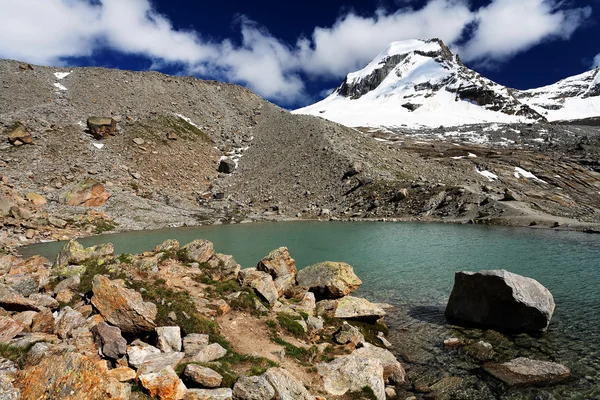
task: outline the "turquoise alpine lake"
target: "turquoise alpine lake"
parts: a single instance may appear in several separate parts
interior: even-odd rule
[[[433,385],[450,375],[458,377],[449,393],[455,393],[450,398],[501,398],[505,399],[534,398],[555,398],[592,399],[600,396],[600,235],[550,230],[420,223],[334,222],[288,222],[226,225],[130,232],[79,239],[84,246],[110,242],[114,244],[116,253],[138,253],[151,250],[165,239],[176,239],[183,245],[195,239],[207,239],[213,242],[217,252],[232,254],[243,267],[252,267],[272,249],[287,246],[299,269],[321,261],[343,261],[352,265],[363,284],[358,294],[373,301],[389,303],[395,307],[388,315],[389,337],[395,345],[394,353],[407,365],[413,384]],[[455,271],[476,270],[503,269],[536,279],[550,290],[556,302],[556,310],[547,333],[538,338],[525,335],[501,335],[494,332],[460,328],[448,325],[443,316],[444,307],[452,289]],[[573,377],[568,383],[549,388],[511,389],[483,373],[482,365],[460,352],[443,349],[443,340],[454,335],[492,343],[502,360],[522,356],[561,362],[571,368]],[[64,243],[52,242],[21,248],[23,256],[40,255],[53,259]]]

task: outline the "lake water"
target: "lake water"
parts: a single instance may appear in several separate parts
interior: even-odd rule
[[[576,232],[458,225],[406,223],[293,222],[214,226],[135,232],[93,237],[79,240],[86,246],[109,242],[114,244],[116,253],[139,253],[150,250],[166,239],[178,239],[182,245],[198,238],[212,240],[217,252],[232,254],[243,267],[252,267],[271,250],[281,246],[287,246],[299,269],[324,260],[348,262],[363,281],[359,294],[374,301],[387,302],[397,307],[388,318],[390,337],[396,346],[395,352],[408,366],[411,379],[429,385],[449,375],[462,377],[464,387],[475,379],[485,382],[484,388],[465,390],[458,398],[557,398],[592,399],[600,396],[600,236]],[[443,349],[441,344],[445,338],[458,334],[476,339],[480,337],[490,341],[498,339],[478,330],[458,330],[444,323],[443,310],[452,288],[456,270],[504,269],[536,279],[550,290],[555,298],[556,310],[548,332],[541,338],[531,338],[525,335],[502,337],[498,344],[508,355],[536,357],[565,363],[572,369],[574,377],[569,383],[552,388],[536,389],[509,389],[486,377],[479,366],[467,361],[458,354]],[[52,259],[63,245],[59,243],[47,243],[23,248],[23,255],[41,254]]]

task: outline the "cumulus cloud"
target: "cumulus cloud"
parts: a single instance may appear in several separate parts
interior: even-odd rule
[[[593,63],[591,67],[592,68],[600,67],[600,53],[597,55],[596,55],[593,61]]]
[[[202,35],[209,33],[177,29],[167,16],[159,14],[148,0],[0,0],[0,56],[39,64],[62,65],[71,57],[93,56],[95,51],[106,50],[149,57],[155,67],[176,63],[184,71],[243,84],[265,97],[286,104],[309,101],[304,80],[339,79],[349,72],[364,66],[393,40],[439,37],[460,53],[463,59],[481,62],[507,59],[545,40],[568,39],[591,13],[590,7],[573,8],[561,0],[492,0],[486,7],[471,9],[469,0],[429,0],[422,6],[416,6],[414,1],[397,1],[398,9],[390,11],[379,9],[370,16],[361,16],[351,12],[342,15],[328,27],[316,27],[310,35],[300,38],[294,43],[287,43],[270,34],[265,28],[244,17],[236,19],[241,40],[224,39],[211,41]]]

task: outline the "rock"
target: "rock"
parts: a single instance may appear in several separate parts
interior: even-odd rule
[[[275,396],[275,391],[274,389],[264,376],[253,376],[249,377],[243,376],[238,379],[233,388],[233,400],[272,400]]]
[[[134,334],[146,332],[153,330],[155,326],[154,320],[157,314],[157,309],[155,304],[143,301],[141,294],[133,290],[125,288],[122,280],[110,280],[104,276],[97,275],[93,277],[92,286],[93,296],[91,300],[92,303],[102,316],[106,320],[113,325],[119,327],[124,333]]]
[[[185,369],[184,372],[185,377],[198,384],[203,387],[210,388],[218,388],[221,384],[223,378],[220,374],[209,368],[206,368],[196,364],[188,364]]]
[[[48,219],[47,218],[49,224],[55,227],[60,229],[64,229],[68,224],[68,222],[62,219],[54,217],[55,216],[49,216]]]
[[[352,393],[361,392],[365,387],[369,387],[373,392],[375,399],[380,400],[385,400],[385,388],[383,376],[383,367],[380,361],[373,358],[349,355],[340,357],[327,364],[318,364],[318,372],[323,377],[325,391],[331,395],[342,396],[348,392]]]
[[[137,345],[127,346],[127,354],[130,365],[137,369],[141,367],[145,360],[147,356],[154,355],[162,353],[158,348],[136,340]]]
[[[25,194],[25,198],[34,205],[37,206],[41,206],[47,204],[47,202],[46,198],[41,195],[32,192]]]
[[[452,349],[459,348],[465,346],[466,344],[464,340],[457,338],[449,338],[445,340],[444,341],[444,347]]]
[[[94,337],[95,343],[102,356],[117,360],[118,359],[127,353],[127,342],[121,335],[121,330],[117,327],[111,326],[104,322],[101,322],[93,327],[91,331]]]
[[[168,240],[167,240],[155,247],[154,251],[155,253],[166,252],[176,252],[179,250],[180,246],[179,242],[176,240],[170,239]]]
[[[217,253],[218,254],[214,254],[208,262],[211,268],[205,271],[209,274],[210,279],[217,281],[226,281],[233,280],[237,279],[239,273],[242,267],[234,260],[233,256],[221,254]]]
[[[31,332],[37,332],[51,334],[55,331],[55,323],[53,315],[51,309],[45,309],[38,313],[37,313],[33,319],[31,327]]]
[[[273,278],[275,286],[278,291],[280,297],[296,284],[296,280],[297,270],[294,259],[290,255],[288,250],[285,246],[272,251],[258,263],[257,270],[269,273]]]
[[[157,373],[168,367],[175,369],[184,357],[183,353],[174,352],[172,353],[166,353],[150,354],[145,357],[142,365],[138,369],[137,374],[138,378],[140,375]]]
[[[278,367],[274,367],[265,372],[264,376],[274,389],[278,400],[312,400],[313,398],[308,392],[302,383],[286,370]]]
[[[209,336],[205,334],[189,334],[183,338],[183,347],[186,357],[192,357],[199,353],[202,349],[208,346],[209,342]]]
[[[55,299],[60,303],[70,303],[73,298],[75,294],[71,291],[67,289],[63,289],[65,290],[62,290],[56,294]]]
[[[361,343],[365,343],[365,338],[358,328],[351,325],[344,321],[339,330],[334,334],[334,338],[337,343],[342,345],[351,344],[355,346]]]
[[[236,166],[235,162],[231,159],[229,158],[225,158],[220,161],[218,168],[218,172],[229,174],[234,172],[236,167]]]
[[[231,311],[231,307],[229,305],[225,300],[221,299],[210,302],[210,305],[215,308],[218,316],[221,316],[226,314]]]
[[[18,141],[22,144],[33,144],[33,138],[31,134],[27,132],[24,126],[19,124],[8,133],[8,139],[11,144],[16,145]]]
[[[398,202],[404,200],[408,197],[409,192],[408,189],[404,188],[403,189],[399,189],[394,195],[392,198],[393,203],[394,202]]]
[[[377,335],[377,337],[386,348],[389,348],[387,349],[393,348],[393,346],[385,337],[383,333],[384,332],[378,332]]]
[[[309,334],[310,333],[316,333],[321,331],[324,327],[324,322],[321,316],[317,317],[309,316],[306,321]]]
[[[155,396],[160,399],[169,400],[178,400],[184,398],[187,389],[183,383],[179,378],[172,367],[168,366],[159,371],[151,373],[138,374],[138,378],[141,384],[148,392],[150,396]]]
[[[398,397],[396,391],[393,387],[386,387],[385,390],[386,398],[392,400],[397,398]],[[416,400],[416,398],[414,399]]]
[[[184,400],[232,400],[232,390],[228,388],[220,388],[218,389],[189,389],[186,393]]]
[[[117,121],[109,117],[90,117],[87,121],[88,128],[92,134],[98,138],[104,138],[108,136],[115,136],[116,132]]]
[[[21,398],[21,394],[19,390],[14,387],[11,381],[8,376],[4,374],[0,374],[0,399],[5,400],[18,400]]]
[[[34,304],[40,309],[47,308],[52,309],[56,309],[59,307],[59,303],[55,299],[48,295],[40,294],[33,294],[29,296],[29,300]]]
[[[506,201],[522,201],[522,198],[514,191],[510,189],[505,189],[503,200]]]
[[[134,143],[138,145],[143,145],[145,143],[144,139],[137,137],[132,140],[133,142]]]
[[[38,313],[34,311],[26,311],[11,315],[12,319],[17,323],[22,326],[23,330],[27,332],[31,331],[31,326],[35,317]],[[0,334],[1,336],[4,330],[0,329]]]
[[[109,199],[110,195],[106,190],[105,186],[91,178],[88,178],[83,181],[76,184],[64,195],[64,199],[67,204],[71,206],[99,207],[105,203]]]
[[[463,352],[468,355],[480,361],[488,361],[494,358],[495,353],[491,344],[484,341],[480,341],[463,347]]]
[[[217,343],[213,343],[203,348],[189,360],[193,362],[208,363],[219,359],[223,357],[227,354],[227,350]]]
[[[0,307],[1,307],[8,311],[39,311],[42,309],[36,303],[31,300],[24,297],[16,291],[10,287],[6,285],[0,283]]]
[[[365,299],[351,296],[347,296],[337,300],[324,300],[317,303],[317,315],[326,315],[330,317],[344,319],[356,319],[370,321],[377,320],[386,315],[386,313],[379,305],[372,303]]]
[[[73,276],[68,278],[61,281],[55,286],[54,291],[56,294],[64,290],[69,290],[73,291],[78,289],[81,282],[80,275],[75,275]]]
[[[258,294],[272,306],[278,299],[279,295],[272,278],[270,274],[260,271],[258,271],[254,268],[248,268],[240,271],[238,279],[239,279],[241,285],[245,287],[250,287],[254,289],[257,294]]]
[[[550,322],[555,306],[554,300],[551,293],[536,280],[508,272],[504,270],[468,272],[456,272],[454,286],[445,313],[447,319],[452,323],[465,324],[513,332],[538,332],[546,330]]]
[[[157,341],[157,346],[161,351],[166,353],[171,352],[180,352],[182,348],[181,331],[180,326],[174,326],[170,327],[156,327]]]
[[[570,369],[563,365],[551,362],[534,360],[526,358],[518,358],[502,364],[489,363],[484,365],[484,369],[498,379],[511,386],[551,385],[562,382],[570,377]]]
[[[166,136],[168,140],[178,140],[178,135],[175,133],[171,131],[167,133]]]
[[[54,264],[54,268],[63,267],[72,264],[79,264],[84,261],[92,259],[99,260],[114,256],[114,246],[110,243],[84,248],[81,244],[74,240],[71,240],[62,248],[57,257]]]
[[[19,274],[8,274],[10,275],[5,275],[3,279],[5,284],[9,286],[19,294],[26,297],[38,292],[39,288],[39,281],[40,277],[31,275]]]
[[[65,400],[128,399],[130,394],[130,387],[117,381],[109,376],[106,370],[102,369],[93,359],[80,354],[71,352],[62,355],[46,357],[38,365],[25,369],[21,383],[23,390],[22,399],[58,399]]]
[[[406,372],[400,363],[392,353],[385,349],[374,346],[368,343],[364,343],[362,347],[352,352],[351,355],[354,356],[367,357],[379,360],[383,368],[383,378],[387,383],[400,384],[407,384],[407,379]]]
[[[329,298],[339,298],[347,295],[359,288],[362,282],[354,273],[353,269],[349,264],[337,262],[323,262],[305,268],[297,273],[297,281],[299,285],[313,291],[318,299]]]
[[[3,316],[0,316],[0,343],[7,343],[23,330],[23,326],[11,318]]]
[[[71,307],[67,306],[62,308],[55,319],[55,333],[62,339],[66,339],[71,337],[74,330],[78,328],[86,326],[86,321],[84,317],[78,312],[74,310]]]
[[[10,210],[17,205],[15,200],[13,198],[6,196],[0,196],[0,217],[5,217],[10,215]]]
[[[108,372],[108,375],[114,379],[120,382],[126,382],[134,380],[136,377],[136,371],[126,366],[122,366],[113,369]]]
[[[195,240],[182,248],[182,252],[184,253],[186,258],[191,262],[204,263],[208,262],[215,253],[213,243],[209,241],[205,240]]]

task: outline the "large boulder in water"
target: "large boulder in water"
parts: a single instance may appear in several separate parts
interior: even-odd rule
[[[495,270],[476,272],[457,272],[455,276],[455,283],[445,313],[447,319],[453,323],[493,328],[504,331],[517,332],[541,332],[547,329],[555,308],[555,304],[552,294],[536,280],[518,275],[504,270]]]
[[[327,298],[333,299],[342,297],[347,295],[358,289],[362,283],[350,265],[342,262],[323,262],[307,267],[298,272],[297,277],[297,281],[299,285],[306,288],[315,293],[315,296],[320,299]]]

